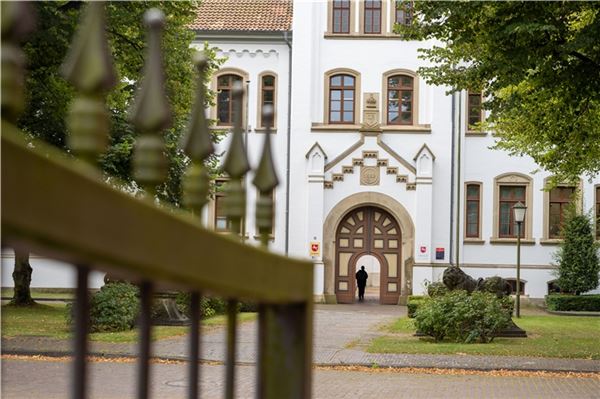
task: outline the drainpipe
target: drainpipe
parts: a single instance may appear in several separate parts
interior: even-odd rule
[[[452,92],[451,125],[451,142],[452,140],[451,149],[451,179],[450,202],[450,219],[449,236],[450,240],[449,245],[449,262],[452,267],[453,263],[453,249],[454,241],[453,243],[454,236],[453,232],[454,220],[454,183],[455,167],[454,169],[455,161],[455,147],[456,131],[455,133],[456,125],[455,121],[456,115],[456,92]]]
[[[456,214],[457,215],[456,220],[456,266],[460,268],[460,243],[461,239],[460,234],[460,229],[461,211],[460,199],[461,185],[461,162],[462,156],[461,152],[462,134],[462,91],[459,92],[458,101],[459,101],[458,108],[459,116],[458,114],[457,156],[456,198],[457,209]]]
[[[285,181],[286,186],[285,203],[285,254],[288,255],[289,251],[289,221],[290,199],[290,160],[291,156],[290,152],[291,140],[291,110],[292,88],[292,44],[289,38],[289,31],[283,31],[283,38],[288,47],[288,105],[287,116],[286,155],[286,177]]]

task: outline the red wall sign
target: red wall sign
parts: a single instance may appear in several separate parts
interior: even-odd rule
[[[425,252],[426,254],[427,248],[426,246],[425,246],[421,246],[420,248],[420,252],[424,254]]]

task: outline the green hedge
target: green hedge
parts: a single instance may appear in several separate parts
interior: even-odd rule
[[[556,295],[550,295],[546,296],[546,303],[548,310],[557,311],[600,311],[600,295],[570,295],[558,294]]]
[[[408,317],[410,318],[414,318],[416,312],[420,305],[422,305],[425,301],[429,299],[428,297],[424,296],[410,296],[407,303],[408,313]]]

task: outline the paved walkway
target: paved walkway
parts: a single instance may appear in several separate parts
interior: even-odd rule
[[[491,398],[588,399],[597,398],[600,391],[600,378],[568,378],[564,376],[526,376],[511,377],[480,375],[440,375],[423,373],[346,371],[317,369],[313,374],[313,398],[401,398],[424,399],[451,398]],[[70,363],[62,361],[18,360],[4,358],[2,362],[2,399],[38,398],[51,399],[68,397],[71,374]],[[112,362],[90,363],[90,397],[107,399],[135,397],[136,365],[132,363]],[[151,368],[151,398],[186,398],[186,370],[184,364],[153,364]],[[201,369],[201,398],[223,398],[224,366],[204,365]],[[236,398],[255,398],[255,366],[236,366]]]
[[[380,334],[379,328],[383,324],[406,314],[406,308],[397,306],[380,306],[366,303],[353,305],[330,305],[316,306],[315,317],[314,363],[318,365],[358,365],[388,367],[455,368],[486,370],[494,370],[499,369],[520,370],[579,371],[600,372],[600,361],[596,360],[497,356],[378,354],[364,352],[356,343],[366,343]],[[46,338],[21,337],[2,340],[2,353],[45,354],[69,354],[71,342]],[[237,336],[238,347],[237,360],[239,364],[251,364],[256,362],[257,333],[256,322],[249,322],[241,325]],[[225,336],[223,328],[205,333],[202,338],[202,360],[223,361],[225,357]],[[152,349],[155,356],[168,359],[185,359],[187,349],[187,337],[178,337],[155,342]],[[133,344],[112,344],[93,342],[90,350],[95,354],[135,356],[137,349]]]

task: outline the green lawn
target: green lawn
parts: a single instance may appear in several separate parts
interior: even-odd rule
[[[7,305],[1,307],[1,316],[2,338],[20,336],[40,336],[65,339],[70,337],[70,331],[65,319],[66,308],[65,304],[39,305],[26,308]],[[94,341],[117,343],[135,342],[137,338],[137,328],[129,331],[112,333],[96,333],[90,334],[90,339]],[[152,329],[154,340],[184,335],[190,330],[186,326],[157,326]],[[226,316],[220,315],[202,321],[203,326],[209,329],[224,325],[226,321]],[[256,313],[240,313],[237,319],[242,322],[256,319]]]
[[[74,297],[73,290],[67,290],[69,289],[61,290],[52,290],[40,288],[31,288],[31,296],[34,300],[40,298],[63,299],[73,299]],[[13,288],[5,287],[1,288],[0,295],[6,298],[13,298]]]
[[[421,338],[413,336],[415,330],[412,319],[402,318],[383,328],[387,334],[373,340],[367,348],[367,352],[378,353],[440,354],[500,355],[567,358],[600,359],[600,317],[548,316],[529,316],[525,315],[516,320],[516,324],[527,331],[528,338],[496,338],[492,343],[484,344],[460,344],[446,341],[439,343],[434,342],[431,338]]]

